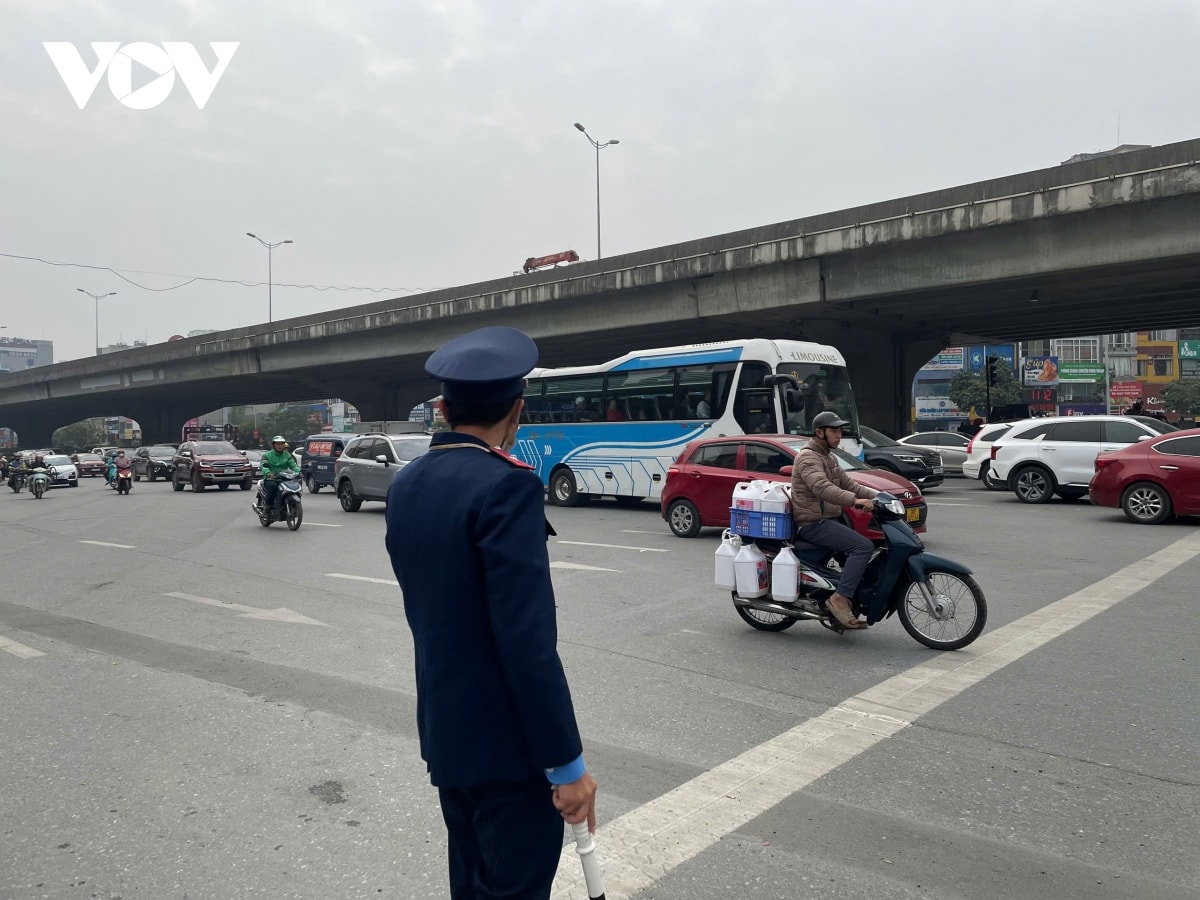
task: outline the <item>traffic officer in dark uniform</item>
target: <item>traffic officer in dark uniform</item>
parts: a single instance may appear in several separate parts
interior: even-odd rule
[[[499,898],[548,898],[563,844],[563,820],[595,826],[595,782],[586,770],[571,697],[558,653],[555,602],[549,567],[543,484],[532,468],[508,456],[522,411],[525,377],[537,362],[538,348],[526,334],[507,327],[485,327],[452,340],[427,359],[426,372],[442,382],[443,411],[450,430],[434,435],[429,451],[396,474],[387,495],[386,544],[404,599],[405,614],[414,637],[419,742],[448,827],[451,896],[456,900]]]

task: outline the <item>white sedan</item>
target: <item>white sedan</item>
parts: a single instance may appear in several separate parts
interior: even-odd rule
[[[50,455],[44,457],[44,462],[52,475],[51,486],[65,486],[76,487],[78,483],[78,472],[72,460],[66,455]]]
[[[967,448],[970,438],[959,432],[937,431],[930,431],[911,434],[899,439],[899,443],[935,451],[941,455],[946,473],[962,474],[963,464],[967,457]]]

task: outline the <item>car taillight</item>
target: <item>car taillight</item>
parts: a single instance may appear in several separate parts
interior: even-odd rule
[[[965,451],[969,456],[972,451],[975,441],[975,436],[973,436],[969,441]]]
[[[989,459],[993,461],[996,460],[1000,447],[993,445],[990,449]]]
[[[1097,473],[1102,468],[1116,461],[1115,459],[1103,456],[1097,456],[1094,462],[1094,468]]]

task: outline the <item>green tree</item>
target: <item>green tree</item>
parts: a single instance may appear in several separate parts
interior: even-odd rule
[[[282,435],[288,441],[293,443],[309,434],[308,417],[308,410],[299,408],[291,408],[285,407],[264,418],[260,417],[259,430],[265,441],[269,441],[271,437],[277,434]]]
[[[977,373],[964,370],[955,374],[950,380],[948,388],[948,396],[958,409],[966,414],[973,406],[981,416],[986,418],[989,413],[987,405],[988,390],[984,373]],[[1004,363],[997,367],[997,380],[991,389],[991,402],[993,406],[1019,402],[1021,395],[1021,388],[1009,366]]]
[[[51,443],[53,447],[61,449],[68,453],[88,450],[93,447],[104,443],[103,418],[89,418],[58,429],[52,434]]]
[[[1200,380],[1177,380],[1163,386],[1161,390],[1162,398],[1167,409],[1185,416],[1195,417],[1200,414]]]

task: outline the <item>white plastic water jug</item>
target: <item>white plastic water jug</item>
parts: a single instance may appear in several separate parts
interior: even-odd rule
[[[785,546],[776,556],[771,565],[771,595],[775,601],[787,603],[794,602],[798,597],[798,583],[799,563],[798,559],[789,547]]]
[[[755,480],[748,482],[739,482],[734,489],[731,504],[734,508],[758,511],[763,497],[771,482]]]
[[[782,482],[762,482],[769,485],[765,491],[760,501],[760,510],[764,512],[771,512],[782,513],[790,511],[790,486]]]
[[[739,596],[746,598],[755,598],[764,596],[768,592],[769,582],[768,564],[765,557],[758,547],[751,543],[742,545],[734,559],[736,588]]]
[[[740,537],[727,529],[723,535],[722,541],[715,553],[715,583],[718,588],[731,591],[736,590],[735,558],[742,545]]]

